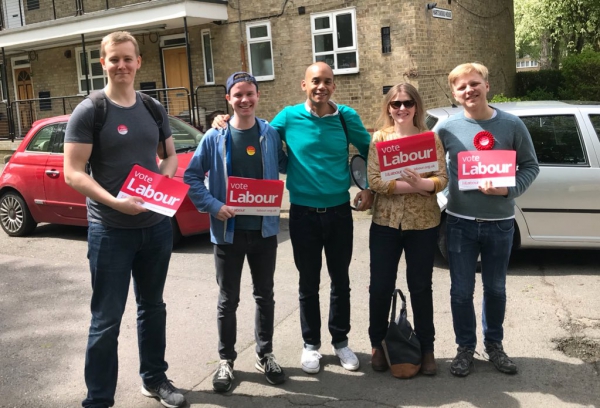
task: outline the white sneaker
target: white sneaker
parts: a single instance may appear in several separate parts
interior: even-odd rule
[[[303,348],[301,359],[302,369],[305,372],[311,374],[315,374],[319,372],[320,368],[320,364],[319,359],[322,357],[317,350],[310,350]]]
[[[358,369],[360,365],[359,361],[355,354],[349,347],[345,347],[337,349],[333,346],[333,351],[335,355],[339,357],[342,367],[350,371],[354,371]]]

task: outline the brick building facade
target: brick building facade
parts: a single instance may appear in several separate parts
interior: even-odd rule
[[[106,0],[81,0],[82,10],[76,10],[72,1],[54,0],[54,11],[49,2],[40,0],[38,9],[23,9],[22,27],[14,27],[4,17],[0,40],[6,77],[2,85],[2,98],[13,103],[19,99],[81,95],[66,100],[67,112],[86,94],[83,66],[82,33],[88,57],[91,87],[99,88],[103,85],[102,72],[98,71],[97,50],[100,38],[108,32],[118,29],[130,30],[138,39],[143,62],[136,80],[137,89],[154,84],[156,88],[174,87],[171,78],[180,77],[176,85],[192,89],[206,84],[223,85],[228,75],[245,67],[260,79],[261,100],[258,115],[270,120],[283,106],[300,102],[306,97],[299,87],[305,68],[315,60],[322,59],[334,66],[336,76],[337,90],[333,100],[353,106],[360,114],[366,127],[374,129],[385,87],[404,81],[412,82],[420,91],[428,108],[449,104],[450,93],[447,84],[447,74],[457,64],[469,61],[481,61],[489,67],[491,93],[513,94],[515,70],[513,0],[467,0],[432,3],[416,0],[306,0],[300,3],[286,0],[155,0],[141,3],[137,0],[110,1],[108,10]],[[19,112],[21,130],[26,129],[28,121],[63,113],[64,105],[54,100],[46,104],[34,103],[30,119]],[[205,125],[206,115],[217,108],[199,103],[199,125]],[[22,91],[18,81],[26,77],[29,68],[29,91]],[[171,107],[170,114],[182,114],[185,109]],[[2,127],[2,106],[0,106],[0,137],[5,136]],[[182,57],[171,55],[176,48],[180,48]],[[20,0],[1,0],[5,10],[9,2]],[[184,35],[187,26],[187,48]],[[178,66],[174,73],[172,63]]]

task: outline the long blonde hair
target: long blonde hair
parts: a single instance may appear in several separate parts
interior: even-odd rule
[[[392,100],[397,97],[398,94],[402,92],[406,93],[411,99],[415,101],[415,114],[413,118],[413,124],[421,131],[427,131],[428,129],[425,123],[425,111],[422,99],[416,88],[412,85],[408,83],[401,83],[392,87],[383,98],[382,109],[381,113],[376,123],[377,123],[379,129],[385,129],[394,125],[394,121],[389,112],[389,105]]]

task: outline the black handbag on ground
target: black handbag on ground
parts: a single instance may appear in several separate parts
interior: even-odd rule
[[[419,372],[421,365],[421,345],[407,318],[406,300],[404,295],[400,289],[395,289],[393,295],[393,301],[389,326],[385,339],[381,343],[391,372],[394,377],[406,379],[414,376]],[[402,302],[401,311],[396,319],[396,313],[397,295],[400,295]]]

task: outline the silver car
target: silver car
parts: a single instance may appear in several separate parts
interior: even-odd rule
[[[523,120],[531,135],[540,167],[540,172],[537,178],[526,192],[516,199],[515,211],[516,227],[514,241],[514,248],[600,248],[600,103],[573,103],[554,101],[533,101],[490,104],[496,108],[517,115]],[[436,108],[427,111],[427,124],[431,130],[437,123],[462,110],[462,108]],[[442,255],[446,256],[445,210],[447,201],[446,191],[438,194],[438,201],[442,210],[442,222],[438,244]]]

